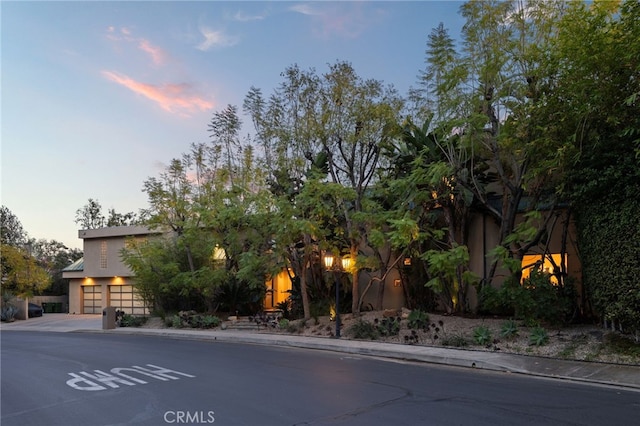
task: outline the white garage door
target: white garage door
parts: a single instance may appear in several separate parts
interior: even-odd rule
[[[102,313],[102,301],[101,286],[82,286],[83,294],[83,314],[98,314]]]
[[[132,285],[109,285],[110,303],[109,305],[128,314],[140,315],[148,314],[148,310],[145,307],[143,302],[136,293]]]

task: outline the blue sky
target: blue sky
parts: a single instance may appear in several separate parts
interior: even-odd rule
[[[58,240],[70,247],[81,248],[74,213],[91,198],[99,200],[105,211],[110,208],[123,213],[147,207],[146,195],[142,190],[144,180],[159,175],[165,165],[188,150],[191,143],[208,141],[207,125],[213,114],[231,103],[239,107],[251,86],[261,88],[266,98],[281,81],[280,73],[292,63],[324,73],[329,63],[349,61],[361,77],[381,80],[405,94],[423,67],[427,36],[442,21],[456,39],[464,22],[458,13],[461,1],[370,2],[228,2],[220,1],[198,2],[57,2],[1,1],[1,79],[2,201],[18,218],[31,237]]]

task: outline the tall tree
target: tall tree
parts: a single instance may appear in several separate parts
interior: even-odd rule
[[[44,290],[46,294],[59,295],[67,294],[68,289],[67,280],[62,278],[62,270],[69,265],[82,257],[83,253],[78,249],[70,249],[62,243],[55,240],[38,239],[40,240],[31,239],[29,242],[32,254],[36,260],[37,264],[47,272],[51,278],[51,286]]]
[[[354,194],[350,197],[338,196],[335,201],[345,224],[344,237],[348,245],[350,258],[357,259],[361,247],[366,246],[367,236],[366,216],[370,206],[367,193],[377,180],[377,173],[382,166],[380,155],[381,145],[396,136],[399,114],[403,106],[403,101],[392,86],[384,86],[382,82],[375,80],[365,80],[357,75],[350,63],[339,62],[330,66],[329,72],[322,76],[322,106],[319,131],[322,144],[328,155],[328,168],[331,181],[349,189]],[[360,311],[359,276],[357,265],[352,272],[352,312],[357,315]]]
[[[562,2],[517,2],[485,1],[465,3],[461,8],[461,14],[466,20],[462,33],[463,41],[461,54],[453,54],[450,41],[441,27],[432,33],[429,42],[427,71],[423,76],[428,79],[425,83],[433,97],[438,99],[437,108],[432,108],[435,119],[434,132],[438,137],[437,144],[445,160],[442,178],[465,188],[499,226],[499,252],[509,264],[516,264],[532,246],[536,245],[545,235],[549,221],[554,217],[555,198],[553,188],[556,168],[543,168],[553,162],[556,155],[554,151],[539,148],[545,139],[544,124],[532,120],[532,112],[545,102],[538,95],[540,81],[544,79],[540,70],[544,59],[543,54],[556,34],[558,18],[563,12]],[[533,216],[527,223],[527,232],[516,231],[517,219],[525,206],[535,209],[542,201],[551,206],[543,217]],[[491,281],[500,263],[498,257],[493,263],[486,281]],[[529,203],[522,203],[525,195]]]
[[[173,231],[183,244],[190,271],[194,272],[196,268],[190,243],[184,237],[188,230],[199,228],[200,217],[193,207],[193,198],[194,188],[188,176],[188,171],[192,160],[189,155],[184,155],[182,159],[173,159],[167,169],[157,178],[153,177],[144,182],[144,188],[149,200],[149,209],[147,213],[149,216],[148,225],[153,229],[169,230]]]
[[[640,333],[640,293],[636,280],[640,269],[640,254],[638,216],[640,185],[640,163],[637,156],[640,122],[640,6],[637,1],[603,2],[571,2],[560,22],[558,36],[549,52],[546,70],[549,77],[540,88],[545,101],[535,112],[539,119],[546,122],[549,139],[555,142],[565,179],[558,188],[572,203],[577,216],[578,239],[585,287],[598,313],[618,327]]]
[[[132,212],[122,214],[117,212],[112,208],[108,210],[108,216],[105,217],[102,206],[99,201],[90,198],[86,205],[76,211],[75,223],[82,227],[82,229],[96,229],[104,227],[121,226],[125,226],[134,225],[140,222],[142,218],[138,218],[136,214]]]
[[[22,225],[18,218],[5,206],[3,205],[0,210],[0,240],[2,244],[17,247],[25,244],[27,240],[27,234],[24,230]]]
[[[148,194],[150,206],[146,223],[153,229],[171,231],[173,238],[137,244],[135,249],[124,252],[125,262],[141,274],[141,282],[147,299],[165,308],[172,299],[169,295],[176,290],[212,310],[216,309],[225,293],[232,302],[224,303],[228,309],[238,309],[235,297],[229,293],[250,288],[257,297],[264,294],[265,278],[272,270],[268,229],[270,206],[266,197],[264,179],[260,164],[255,161],[253,147],[241,144],[237,137],[240,121],[235,107],[230,106],[221,112],[216,112],[210,126],[213,138],[210,144],[195,144],[179,159],[174,159],[160,177],[149,178],[145,183],[144,191]],[[159,287],[153,283],[154,278],[168,284]]]
[[[322,220],[324,200],[318,191],[325,188],[319,183],[326,178],[326,165],[327,155],[323,151],[317,133],[320,93],[320,80],[313,70],[305,71],[294,65],[289,67],[282,73],[283,81],[266,103],[259,89],[251,88],[242,107],[252,118],[258,143],[264,148],[266,180],[276,206],[272,232],[276,241],[276,248],[292,269],[294,276],[299,280],[304,318],[309,319],[311,315],[307,281],[317,279],[313,266],[318,253],[317,241],[325,234],[320,224]]]
[[[89,198],[86,205],[76,211],[76,217],[75,222],[83,229],[96,229],[104,227],[106,223],[105,217],[102,212],[102,207],[98,200],[96,200]]]
[[[18,247],[6,245],[2,245],[0,252],[1,258],[1,273],[0,280],[2,283],[2,291],[7,292],[24,297],[29,297],[42,291],[50,285],[51,279],[46,270],[41,267],[33,256],[31,245],[24,247]]]

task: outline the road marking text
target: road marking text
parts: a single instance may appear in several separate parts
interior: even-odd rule
[[[99,370],[94,370],[92,373],[83,371],[76,373],[68,373],[72,378],[65,383],[76,390],[89,391],[96,391],[105,390],[111,388],[118,388],[123,385],[132,386],[139,384],[147,384],[148,382],[139,377],[150,378],[162,381],[177,380],[182,377],[192,378],[196,376],[185,373],[150,364],[146,364],[148,368],[137,366],[118,368],[112,368],[109,373]],[[137,376],[136,378],[132,374]]]

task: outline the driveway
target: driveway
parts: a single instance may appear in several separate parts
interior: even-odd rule
[[[30,318],[26,320],[19,320],[9,323],[4,322],[0,323],[0,330],[40,331],[61,332],[66,332],[86,330],[102,330],[102,314],[82,315],[74,315],[63,313],[45,313],[42,317]]]

